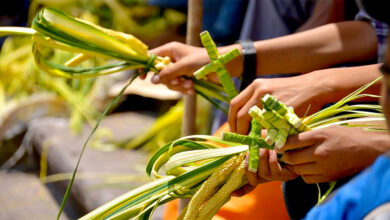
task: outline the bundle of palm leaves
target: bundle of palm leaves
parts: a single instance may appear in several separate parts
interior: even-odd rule
[[[143,37],[148,39],[155,38],[168,30],[185,23],[186,17],[184,13],[170,8],[164,8],[148,5],[146,0],[58,0],[54,1],[46,0],[32,0],[30,4],[29,13],[29,19],[32,20],[37,12],[44,7],[54,7],[59,8],[73,16],[81,17],[81,18],[92,21],[97,24],[101,25],[105,27]]]
[[[146,169],[147,175],[155,178],[151,182],[135,189],[109,202],[86,215],[80,219],[127,219],[131,218],[144,219],[150,219],[156,207],[174,199],[183,198],[192,198],[189,204],[182,212],[178,219],[211,219],[223,204],[228,201],[232,192],[247,183],[244,173],[244,155],[249,154],[249,168],[257,166],[259,148],[275,149],[278,138],[276,134],[272,143],[261,137],[261,129],[252,124],[252,129],[250,135],[241,135],[230,133],[226,133],[220,138],[204,135],[196,135],[180,138],[160,148],[150,159]],[[351,94],[333,105],[318,112],[300,119],[295,115],[278,114],[282,111],[278,107],[284,104],[274,99],[278,104],[273,106],[269,109],[251,109],[253,120],[267,130],[274,129],[281,131],[287,128],[287,136],[283,137],[284,141],[290,135],[310,129],[319,129],[335,125],[350,126],[350,122],[369,129],[374,124],[369,122],[384,121],[380,105],[368,104],[347,105],[348,103],[362,97],[374,96],[360,93],[375,82],[374,81]],[[273,112],[274,116],[268,118],[263,116],[269,112]],[[257,148],[257,154],[251,151]],[[295,117],[299,120],[290,120]],[[253,113],[260,110],[261,112]]]

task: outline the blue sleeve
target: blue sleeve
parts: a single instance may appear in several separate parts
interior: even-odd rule
[[[310,220],[333,219],[344,219],[349,220],[362,219],[372,210],[382,204],[390,201],[390,153],[379,157],[375,162],[375,163],[342,187],[331,195],[330,198],[320,205],[312,208],[305,218]]]

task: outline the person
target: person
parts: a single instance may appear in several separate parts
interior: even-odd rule
[[[202,29],[209,31],[217,45],[221,46],[240,40],[240,44],[251,44],[251,41],[256,41],[269,39],[307,30],[326,24],[344,20],[344,4],[344,0],[329,0],[325,1],[309,0],[302,0],[298,1],[292,0],[256,1],[258,0],[240,1],[212,0],[214,1],[203,1],[203,22]],[[213,118],[211,132],[215,132],[221,125],[227,121],[227,115],[219,109],[213,108]],[[233,77],[237,89],[243,89],[250,83],[251,79],[247,78],[241,82],[238,78]],[[244,5],[247,5],[241,31],[236,30],[240,26],[236,24],[243,19],[240,13]],[[257,64],[251,62],[246,62],[246,66],[249,67],[245,72],[254,72],[250,66]],[[150,0],[149,3],[156,2],[172,2],[165,0]],[[228,106],[225,102],[219,104],[228,110]],[[235,38],[239,33],[239,39]],[[355,9],[349,5],[349,8]]]
[[[318,206],[313,208],[307,215],[305,219],[377,219],[390,219],[390,189],[389,185],[390,177],[390,150],[377,159],[374,164],[366,169],[353,179],[331,195],[328,199]],[[387,120],[387,127],[390,128],[390,67],[390,47],[387,45],[387,55],[386,60],[381,69],[383,74],[381,103],[383,107],[383,111]],[[383,16],[390,22],[389,16]],[[386,39],[389,43],[390,38]],[[364,4],[364,0],[360,2]]]
[[[306,183],[312,183],[327,182],[355,174],[374,162],[377,157],[389,150],[390,140],[388,134],[363,131],[360,129],[335,126],[330,128],[306,132],[290,137],[285,146],[278,152],[283,153],[282,161],[289,165],[282,166],[277,162],[276,152],[261,150],[260,155],[260,161],[258,176],[248,173],[247,178],[252,185],[247,185],[237,192],[237,195],[244,194],[251,189],[256,182],[261,183],[274,180],[286,180],[295,178],[298,173]],[[390,177],[389,164],[389,152],[376,161],[372,168],[361,173],[354,179],[337,191],[330,201],[316,207],[307,215],[307,219],[361,219],[367,215],[370,219],[377,215],[386,220],[389,216],[389,205],[385,203],[390,201],[390,190],[386,185]],[[390,116],[388,111],[390,102],[386,103],[389,91],[386,70],[390,59],[387,57],[383,68],[385,74],[382,84],[382,103],[386,117]],[[290,195],[285,196],[285,200],[304,196],[304,191],[290,191]],[[373,65],[371,69],[365,69],[365,75],[378,75],[378,65]],[[292,219],[303,218],[306,213],[299,213]],[[378,208],[370,214],[367,214],[374,209],[382,203],[384,207]],[[295,200],[295,204],[300,203],[299,199]],[[390,52],[388,44],[386,51]],[[360,73],[355,68],[354,72]],[[363,74],[355,74],[356,75],[363,76]],[[293,209],[297,207],[289,207]]]
[[[300,31],[342,19],[344,13],[339,13],[345,9],[342,6],[343,0],[317,1],[310,0],[296,1],[287,1],[283,0],[269,1],[262,1],[250,0],[244,22],[245,29],[243,28],[240,35],[240,39],[245,39],[260,40],[272,38],[291,33],[296,31]],[[246,211],[238,206],[243,203],[237,198],[233,198],[226,207],[231,208],[222,209],[219,213],[219,217],[231,218],[234,214],[243,216],[244,211],[247,218],[252,218],[256,215],[251,216],[250,208],[246,207]],[[226,122],[227,118],[225,114],[216,110],[213,114],[212,132],[219,128],[222,122]],[[263,193],[259,189],[246,197],[248,201],[253,201],[252,206],[260,205],[264,206],[259,199],[250,200],[252,199],[249,197],[260,198]],[[227,27],[226,17],[222,22],[216,21],[215,27]],[[280,182],[269,185],[277,191],[280,189]],[[284,212],[280,211],[280,217],[288,217]],[[278,205],[280,210],[284,209],[284,205]],[[268,185],[267,192],[273,191]],[[215,37],[213,34],[214,28],[212,28],[210,34]],[[172,207],[168,203],[167,208]],[[256,218],[260,217],[257,212]],[[228,26],[231,31],[231,25],[228,25]],[[262,9],[260,14],[258,9]],[[174,210],[168,213],[175,212]],[[218,11],[221,12],[222,8]],[[279,201],[282,203],[282,199]],[[268,218],[264,215],[263,217]]]
[[[257,51],[257,62],[256,75],[274,74],[307,73],[344,63],[371,61],[377,59],[377,38],[375,29],[370,23],[359,21],[347,21],[325,25],[314,29],[282,37],[261,41],[256,41],[254,45]],[[152,83],[164,83],[168,88],[179,91],[186,94],[193,94],[192,84],[192,80],[182,80],[181,76],[191,76],[193,72],[210,61],[205,50],[201,48],[190,46],[176,42],[172,42],[152,50],[149,52],[162,56],[169,56],[174,64],[164,69],[158,74],[152,77]],[[244,114],[241,118],[234,123],[230,123],[231,131],[243,134],[247,132],[250,119],[249,114]],[[243,69],[243,57],[239,56],[226,65],[228,70],[233,77],[237,77],[241,76]],[[220,47],[218,52],[223,53],[235,48],[241,49],[240,44],[235,44],[227,46]],[[217,82],[216,74],[209,76],[210,81]],[[235,101],[230,104],[230,108],[235,105]],[[234,117],[233,111],[228,117]]]
[[[327,25],[311,30],[284,37],[268,40],[256,42],[255,46],[258,52],[257,62],[262,64],[257,66],[256,73],[259,75],[283,73],[305,73],[309,72],[314,73],[313,71],[338,64],[349,62],[360,62],[370,60],[374,60],[377,56],[377,46],[378,40],[376,34],[375,28],[368,23],[359,21],[351,21]],[[198,68],[208,62],[208,57],[202,49],[193,47],[188,47],[177,43],[173,43],[156,49],[152,52],[162,55],[170,56],[174,60],[175,64],[165,69],[158,75],[153,78],[153,82],[157,83],[162,82],[170,88],[191,94],[193,93],[191,81],[182,81],[179,77],[182,75],[189,75]],[[250,118],[245,110],[239,115],[240,106],[235,113],[230,113],[229,118],[237,116],[233,123],[229,123],[232,131],[239,133],[247,133]],[[239,57],[227,66],[232,76],[240,76],[242,72],[242,57]],[[239,45],[235,45],[220,48],[221,52],[228,50],[235,47],[239,47]],[[270,83],[271,87],[267,89],[281,85],[281,83]],[[233,110],[232,105],[237,105],[233,99],[230,106],[230,112]],[[290,86],[290,88],[298,88],[303,86],[298,84],[297,87]],[[267,81],[270,82],[274,79],[264,79],[263,82]],[[214,81],[216,76],[211,76],[210,80]],[[283,61],[283,65],[279,65],[280,61]],[[363,45],[359,42],[367,42]],[[257,97],[249,101],[254,101]],[[311,204],[306,208],[311,208]],[[303,214],[307,214],[305,209]],[[326,100],[321,98],[319,101]]]
[[[307,215],[305,219],[376,219],[390,219],[390,189],[389,185],[390,177],[390,150],[377,159],[374,164],[366,169],[353,179],[338,190],[329,196],[327,200],[318,206],[314,207]],[[388,129],[390,126],[390,44],[387,44],[387,54],[384,63],[380,70],[383,74],[381,95],[381,102],[386,119]],[[385,1],[373,1],[359,0],[360,7],[364,7],[369,14],[390,24],[390,17],[385,6]],[[388,37],[386,42],[390,42],[390,37]],[[291,145],[289,149],[295,149]],[[376,8],[378,10],[372,10]]]
[[[333,127],[329,129],[317,130],[308,133],[305,140],[314,143],[301,150],[286,153],[282,160],[291,165],[282,166],[277,162],[276,151],[260,150],[260,157],[261,165],[257,176],[247,171],[247,177],[250,184],[244,187],[240,192],[250,191],[256,184],[274,180],[285,181],[283,185],[284,196],[290,219],[302,219],[311,207],[317,203],[317,186],[309,184],[338,180],[336,187],[341,186],[354,175],[373,162],[377,156],[389,150],[388,138],[384,135],[373,135],[354,129],[346,129],[342,127]],[[229,112],[229,124],[239,132],[248,129],[249,119],[245,119],[249,108],[254,105],[259,105],[260,98],[269,92],[287,104],[293,106],[299,115],[303,115],[310,104],[310,111],[317,111],[326,103],[335,102],[361,86],[372,81],[380,75],[377,73],[378,65],[369,65],[367,66],[319,70],[303,75],[286,79],[257,79],[250,86],[231,101]],[[366,92],[373,94],[379,94],[379,83]],[[345,152],[349,152],[349,155],[354,155],[362,159],[358,160],[352,158],[345,163]],[[322,190],[326,191],[328,184],[320,184]],[[380,42],[383,36],[377,38],[382,48],[384,44]],[[336,149],[334,144],[336,140],[340,142]],[[383,50],[378,49],[379,57]],[[296,179],[298,173],[301,177]],[[345,137],[354,137],[351,139]],[[358,142],[352,140],[360,140]]]
[[[344,4],[348,4],[348,1],[342,0],[329,0],[325,1],[311,0],[302,0],[298,1],[292,0],[281,0],[267,1],[249,0],[239,39],[240,44],[249,53],[243,54],[245,67],[242,71],[250,77],[242,76],[241,79],[234,77],[233,80],[236,86],[239,91],[245,89],[251,82],[254,78],[255,68],[256,64],[253,58],[254,54],[250,48],[254,41],[265,40],[283,36],[290,34],[305,31],[322,25],[347,20],[351,20],[343,15],[354,9],[351,5],[346,5],[349,7],[344,7]],[[213,109],[213,121],[211,129],[212,133],[217,129],[228,120],[227,115],[219,109]],[[263,75],[257,77],[268,78],[274,78],[280,75],[273,75],[267,76]],[[225,103],[220,104],[228,110],[229,106]],[[289,77],[290,75],[283,74],[283,77]],[[225,26],[226,22],[219,26]]]

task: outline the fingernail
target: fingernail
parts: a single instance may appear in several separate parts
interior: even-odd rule
[[[191,83],[189,82],[185,82],[184,84],[184,88],[188,89],[192,87]]]
[[[169,83],[172,85],[178,85],[179,83],[180,82],[176,79],[173,80]]]
[[[159,75],[154,75],[151,80],[153,83],[160,83],[160,79]]]

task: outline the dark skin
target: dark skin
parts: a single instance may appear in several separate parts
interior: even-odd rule
[[[277,180],[282,180],[286,181],[294,178],[298,175],[302,176],[306,183],[314,183],[331,181],[357,173],[375,161],[376,157],[390,149],[390,137],[387,133],[369,132],[358,128],[334,126],[328,128],[309,131],[291,136],[287,139],[286,145],[277,152],[283,153],[282,160],[287,164],[282,166],[278,165],[274,162],[263,163],[261,169],[271,171],[279,166],[285,171],[281,177],[280,173],[273,176],[265,175],[263,171],[256,174],[247,172],[247,178],[249,183],[234,193],[237,196],[242,196],[254,189],[257,185],[268,181]],[[390,74],[385,74],[382,80],[381,99],[381,103],[386,119],[387,127],[390,127],[389,116],[390,118]],[[385,64],[390,64],[390,56],[386,56]],[[265,160],[274,161],[273,157],[268,156]],[[387,52],[390,53],[390,48],[388,44]],[[379,73],[379,69],[374,70]]]
[[[251,118],[248,114],[249,109],[254,105],[261,106],[260,99],[267,93],[272,95],[287,105],[293,107],[298,116],[303,117],[305,113],[310,114],[318,111],[324,105],[328,103],[336,102],[360,87],[376,79],[380,75],[377,71],[379,64],[358,67],[325,69],[298,76],[285,78],[257,79],[238,95],[230,102],[228,122],[230,126],[231,131],[240,134],[246,134],[248,129]],[[380,85],[379,83],[366,90],[367,93],[379,95]],[[361,101],[371,101],[367,99]]]
[[[286,36],[268,40],[261,41],[257,41],[253,44],[258,52],[257,63],[262,64],[257,66],[257,75],[271,74],[298,73],[306,73],[321,69],[341,63],[350,62],[356,62],[375,59],[377,40],[375,33],[375,29],[369,24],[365,22],[355,21],[349,21],[324,25],[310,30]],[[192,82],[189,80],[183,80],[182,76],[192,76],[193,72],[203,66],[209,63],[209,59],[204,48],[194,47],[176,42],[172,42],[151,50],[150,53],[162,56],[166,56],[170,57],[173,63],[152,78],[152,83],[163,83],[171,89],[187,94],[193,94]],[[241,55],[227,64],[227,69],[232,77],[238,77],[242,75],[243,67],[243,58]],[[237,44],[227,46],[218,48],[220,55],[235,48],[241,50],[241,46]],[[217,83],[214,73],[210,80]]]
[[[343,177],[352,175],[360,171],[375,161],[376,157],[390,149],[390,136],[385,133],[368,132],[358,128],[338,126],[330,126],[332,127],[305,132],[289,137],[285,146],[278,152],[283,153],[282,160],[287,164],[282,165],[278,162],[275,150],[267,150],[263,149],[260,153],[260,161],[257,173],[246,171],[246,176],[248,181],[248,185],[237,191],[235,195],[243,195],[251,191],[259,184],[274,180],[285,181],[293,179],[300,175],[306,183],[316,183],[333,181]]]

